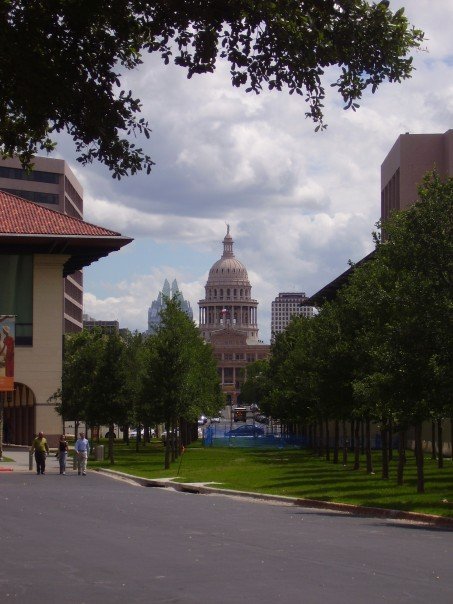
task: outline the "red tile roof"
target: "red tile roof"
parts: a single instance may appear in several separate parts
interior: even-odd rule
[[[38,205],[32,202],[0,190],[0,234],[39,235],[73,236],[90,237],[115,237],[122,236],[118,233],[89,223],[84,221]]]

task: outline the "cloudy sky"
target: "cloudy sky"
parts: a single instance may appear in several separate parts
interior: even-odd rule
[[[303,291],[311,295],[347,268],[348,259],[357,261],[372,249],[371,233],[380,214],[380,165],[398,136],[404,132],[425,133],[444,132],[453,126],[453,43],[451,35],[453,0],[419,0],[407,3],[406,13],[411,23],[425,31],[427,38],[424,49],[415,53],[413,78],[400,84],[384,85],[373,95],[366,95],[358,112],[343,111],[340,96],[329,87],[326,108],[327,131],[315,134],[313,123],[305,119],[306,102],[283,92],[248,94],[231,86],[227,65],[219,65],[216,73],[187,79],[183,68],[162,65],[149,56],[140,70],[129,74],[124,82],[143,102],[143,115],[154,129],[150,141],[140,140],[140,144],[157,164],[150,176],[140,175],[116,181],[101,164],[82,167],[76,163],[74,149],[68,140],[63,139],[55,156],[66,158],[84,187],[85,219],[135,238],[133,243],[86,269],[84,311],[97,319],[118,319],[121,326],[142,331],[147,328],[147,309],[162,288],[164,279],[177,279],[185,298],[189,300],[198,319],[198,300],[202,298],[209,268],[220,257],[227,223],[231,225],[235,255],[247,267],[253,295],[259,302],[260,339],[270,341],[270,303],[281,291]],[[405,3],[395,1],[389,4],[395,10]]]

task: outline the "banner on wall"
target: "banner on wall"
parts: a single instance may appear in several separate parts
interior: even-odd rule
[[[14,391],[14,359],[15,337],[15,315],[0,315],[0,391]]]

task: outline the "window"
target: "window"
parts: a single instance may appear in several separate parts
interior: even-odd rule
[[[0,273],[2,276],[2,283],[0,289],[0,314],[7,314],[16,315],[16,345],[32,345],[33,327],[33,255],[0,255]]]
[[[227,384],[233,384],[234,382],[234,376],[233,374],[234,370],[233,368],[225,367],[224,370],[224,383]]]

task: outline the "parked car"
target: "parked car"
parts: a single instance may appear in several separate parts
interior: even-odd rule
[[[137,436],[137,430],[135,429],[130,429],[129,432],[129,437],[132,438],[136,438]],[[150,428],[149,431],[150,437],[152,438],[156,436],[156,432],[154,428]],[[140,432],[141,432],[141,437],[143,438],[145,432],[143,428],[142,428]]]
[[[264,429],[258,426],[254,426],[250,424],[245,424],[234,429],[227,431],[225,434],[226,437],[262,437],[265,433]]]

